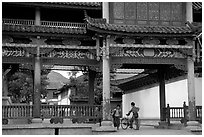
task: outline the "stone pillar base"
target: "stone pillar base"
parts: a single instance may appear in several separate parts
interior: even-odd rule
[[[188,121],[187,124],[186,129],[193,132],[202,132],[202,124],[201,124],[197,121]]]
[[[100,127],[94,127],[92,128],[92,132],[116,132],[117,131],[112,125],[112,121],[103,121],[102,120],[101,125]]]
[[[33,118],[31,121],[31,123],[42,123],[42,119],[40,118]]]

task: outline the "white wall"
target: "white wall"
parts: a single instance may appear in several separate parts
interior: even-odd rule
[[[187,79],[183,79],[185,80],[182,80],[171,83],[165,85],[166,95],[166,104],[169,104],[171,108],[172,107],[179,107],[183,106],[183,102],[185,101],[187,106],[188,104],[188,94]]]
[[[131,107],[130,104],[133,100],[136,104],[136,106],[140,107],[140,113],[139,111],[140,118],[144,118],[149,119],[147,118],[154,119],[158,119],[160,118],[159,97],[159,87],[157,86],[154,87],[130,93],[122,95],[123,115],[124,117],[126,113],[127,114]],[[166,94],[166,104],[170,103],[170,106],[175,107],[177,107],[182,106],[184,101],[186,101],[187,106],[188,104],[187,79],[183,79],[185,80],[182,80],[166,84],[165,86]],[[202,105],[202,78],[195,78],[195,85],[196,89],[195,91],[196,101],[196,105]]]
[[[127,114],[131,107],[130,104],[132,101],[135,102],[136,106],[138,106],[140,109],[139,114],[140,118],[153,118],[158,119],[159,117],[159,112],[160,114],[159,107],[159,91],[158,87],[154,87],[154,88],[147,89],[136,92],[135,92],[128,94],[124,94],[122,98],[123,108],[123,115],[124,117],[126,113]]]
[[[71,89],[67,90],[69,91],[65,91],[68,92],[67,96],[62,97],[61,93],[58,97],[58,105],[70,105],[70,101],[69,97],[71,92]]]
[[[196,105],[201,106],[202,106],[202,78],[196,78],[195,81],[195,91]]]

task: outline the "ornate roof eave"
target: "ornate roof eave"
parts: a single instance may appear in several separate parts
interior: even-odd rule
[[[39,7],[54,8],[65,8],[80,9],[85,9],[100,10],[102,9],[102,5],[101,2],[10,2],[8,3],[7,1],[7,4],[18,5],[29,7]]]
[[[193,37],[196,35],[192,34],[188,34],[182,33],[176,34],[160,33],[136,33],[124,32],[120,32],[108,30],[99,29],[99,28],[91,26],[88,23],[87,26],[87,30],[89,30],[100,33],[100,34],[109,35],[119,35],[123,36],[136,37],[144,37],[148,36],[161,37]]]
[[[76,35],[82,35],[80,36],[86,35],[87,31],[86,28],[75,29],[55,27],[36,26],[34,25],[10,25],[2,24],[2,33],[7,33],[7,34],[11,33],[13,34],[17,33],[17,35],[21,34],[25,35],[25,33],[26,33],[30,35],[40,35],[38,34],[43,35],[41,34],[45,35],[48,34],[48,36],[55,35],[53,36],[62,35],[73,35],[71,36]]]
[[[194,36],[194,32],[189,27],[185,26],[180,27],[172,26],[158,26],[132,25],[123,25],[111,24],[107,23],[105,19],[97,19],[89,17],[85,11],[85,20],[87,24],[87,30],[89,30],[104,34],[120,35],[135,36],[160,36],[182,37],[192,37]]]

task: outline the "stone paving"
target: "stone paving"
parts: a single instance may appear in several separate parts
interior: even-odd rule
[[[120,126],[120,129],[115,132],[94,132],[90,134],[97,135],[202,135],[202,132],[192,132],[190,131],[185,128],[180,130],[172,129],[158,129],[154,128],[154,125],[158,125],[158,121],[142,121],[141,124],[140,130],[136,130],[128,128],[129,129],[123,130]],[[16,128],[24,128],[22,127],[33,128],[38,127],[38,128],[42,127],[53,128],[53,127],[68,128],[68,127],[73,128],[89,127],[93,127],[100,126],[97,124],[72,124],[70,120],[65,120],[63,124],[51,124],[50,125],[49,120],[44,120],[43,123],[22,124],[18,125],[3,125],[3,129],[15,127]],[[81,134],[83,134],[82,132]]]
[[[184,129],[182,130],[165,129],[156,129],[152,126],[142,126],[141,125],[140,130],[128,129],[124,130],[120,128],[120,129],[116,131],[118,132],[114,132],[98,133],[95,134],[99,135],[198,135],[196,134],[200,135],[203,133],[194,133]]]

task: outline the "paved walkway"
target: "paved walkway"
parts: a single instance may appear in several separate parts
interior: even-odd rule
[[[191,132],[185,128],[181,130],[167,129],[155,129],[153,125],[157,125],[159,123],[156,121],[142,121],[141,124],[140,130],[129,129],[123,130],[120,126],[120,129],[115,132],[97,132],[92,134],[97,135],[201,135],[202,133],[203,132],[195,133]],[[44,120],[43,123],[22,124],[16,125],[2,125],[3,129],[14,128],[40,128],[44,127],[49,128],[57,127],[62,128],[74,128],[87,127],[100,126],[97,124],[72,124],[70,120],[65,120],[63,124],[51,124],[50,125],[49,120]]]
[[[199,134],[197,133],[193,133],[187,130],[180,130],[164,129],[156,129],[152,126],[142,126],[141,125],[140,130],[128,129],[124,130],[120,128],[117,132],[111,132],[101,133],[97,133],[97,135],[194,135]],[[199,133],[201,135],[203,133]]]

